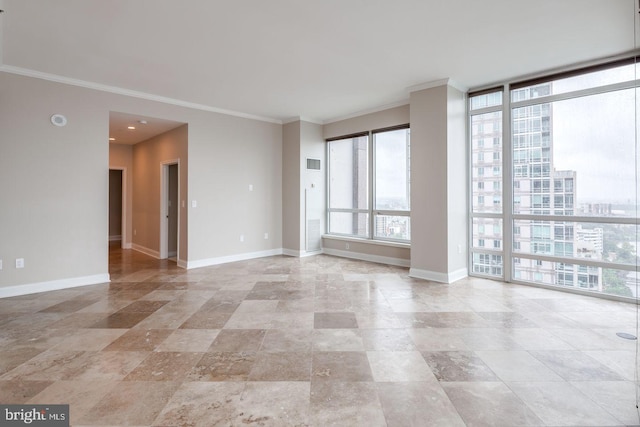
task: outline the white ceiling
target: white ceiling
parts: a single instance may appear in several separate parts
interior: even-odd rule
[[[184,123],[150,117],[117,112],[110,112],[109,117],[109,137],[115,139],[109,143],[132,145],[149,139],[155,136],[168,131],[184,124]],[[130,126],[136,129],[129,129]]]
[[[321,122],[408,100],[408,87],[449,77],[462,87],[472,88],[584,61],[626,53],[634,49],[635,0],[229,0],[0,0],[2,33],[2,69],[22,73],[40,73],[153,95],[212,109],[227,110],[280,122],[296,117]]]

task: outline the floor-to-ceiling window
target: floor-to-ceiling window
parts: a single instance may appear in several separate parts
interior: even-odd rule
[[[507,84],[498,88],[470,94],[471,207],[471,270],[473,274],[502,278],[506,280],[573,288],[627,297],[636,297],[637,238],[636,234],[637,208],[636,93],[636,73],[634,60],[626,60],[537,79]]]
[[[328,160],[328,233],[369,239],[408,242],[410,238],[410,131],[409,124],[390,128],[380,129],[331,139],[327,140]]]

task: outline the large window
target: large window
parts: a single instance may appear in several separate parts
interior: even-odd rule
[[[636,297],[637,235],[637,196],[636,101],[637,81],[633,61],[627,61],[535,80],[507,85],[497,89],[470,95],[471,153],[471,187],[472,209],[470,219],[473,241],[470,260],[473,273],[516,281],[572,288],[627,297]],[[509,131],[499,154],[490,158],[487,140],[500,124]],[[501,250],[491,250],[477,243],[501,236],[506,243]],[[488,181],[502,179],[505,194],[500,194]],[[489,223],[500,225],[500,236],[488,236]],[[504,270],[494,268],[488,255],[503,255],[493,261],[504,265]],[[485,173],[489,166],[502,170],[499,177]],[[502,196],[504,207],[495,204],[496,196]],[[508,92],[507,102],[497,103]],[[487,203],[491,196],[495,203]]]
[[[410,143],[410,133],[408,125],[330,139],[327,141],[329,165],[328,230],[330,234],[342,235],[381,240],[410,241]]]

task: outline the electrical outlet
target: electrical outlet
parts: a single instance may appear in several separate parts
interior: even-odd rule
[[[18,270],[19,269],[24,268],[24,258],[18,258],[17,260],[16,258],[15,265]]]
[[[350,247],[349,243],[346,243],[346,249],[349,250],[350,248]]]
[[[0,269],[1,271],[3,267],[2,260],[3,259],[0,259]]]
[[[244,235],[240,235],[240,242],[244,242]]]
[[[268,233],[264,233],[264,238],[265,240],[269,238],[269,237]]]

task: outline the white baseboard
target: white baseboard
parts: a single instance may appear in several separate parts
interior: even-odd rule
[[[31,294],[48,291],[59,290],[64,289],[111,282],[109,274],[99,274],[95,275],[41,282],[5,287],[0,288],[0,298],[10,297]]]
[[[123,243],[122,246],[123,249],[132,249],[132,243],[128,242],[130,243]]]
[[[456,281],[468,276],[467,268],[460,269],[450,273],[444,273],[436,272],[414,268],[411,268],[409,274],[410,277],[437,282],[450,284]]]
[[[346,251],[328,248],[324,248],[323,251],[324,254],[336,256],[345,258],[349,258],[372,262],[390,265],[405,267],[410,267],[410,260],[376,255],[367,254],[358,252],[350,251]]]
[[[314,251],[310,252],[306,251],[299,251],[288,249],[283,249],[283,255],[302,258],[302,257],[306,257],[318,255],[323,253],[323,250]]]
[[[200,260],[188,261],[186,268],[190,269],[223,264],[233,262],[266,257],[279,255],[283,255],[283,249],[281,248],[270,250],[239,254],[227,256],[205,259]]]
[[[109,236],[109,241],[118,241],[122,240],[122,236],[120,235],[115,235],[113,236]]]
[[[159,251],[156,251],[134,243],[131,244],[131,249],[132,249],[158,259],[160,259],[160,255]]]
[[[177,262],[177,266],[181,268],[187,269],[188,267],[188,262],[184,260],[180,259],[178,259]]]

